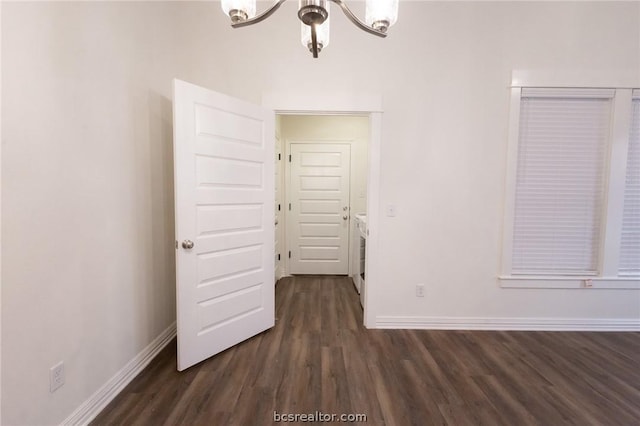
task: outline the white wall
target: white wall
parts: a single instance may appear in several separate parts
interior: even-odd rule
[[[400,17],[385,41],[359,31],[334,9],[331,44],[316,61],[300,44],[295,2],[290,2],[260,26],[231,30],[217,3],[4,3],[2,14],[2,406],[3,424],[55,424],[63,419],[174,320],[170,83],[173,76],[258,103],[263,92],[308,90],[310,81],[323,93],[381,93],[384,107],[381,171],[381,205],[397,204],[396,218],[382,217],[378,231],[384,270],[373,308],[383,316],[510,318],[640,318],[640,296],[636,290],[500,290],[496,281],[500,257],[510,75],[512,69],[640,69],[640,3],[401,2]],[[55,394],[48,393],[48,368],[64,358],[68,382]],[[415,298],[414,284],[427,283],[427,298]]]
[[[168,5],[40,3],[36,4],[3,4],[2,23],[2,114],[2,327],[2,425],[37,425],[58,424],[175,320],[171,79],[176,75],[172,67],[176,37],[171,33],[176,7]],[[49,394],[49,368],[61,360],[65,361],[66,385]]]

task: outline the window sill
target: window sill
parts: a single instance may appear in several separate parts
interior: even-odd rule
[[[622,289],[627,290],[631,289],[640,290],[640,277],[614,277],[608,278],[586,277],[566,277],[544,276],[499,276],[498,278],[501,288],[522,288],[561,289],[584,289],[588,290],[595,289]]]

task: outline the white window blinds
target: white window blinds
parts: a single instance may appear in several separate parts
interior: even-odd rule
[[[522,89],[520,114],[512,263],[512,275],[597,275],[604,193],[607,150],[611,117],[611,100],[615,91],[600,89]]]
[[[631,127],[630,132],[625,185],[623,217],[623,222],[621,236],[620,261],[618,271],[619,275],[634,276],[640,275],[640,89],[633,92]]]

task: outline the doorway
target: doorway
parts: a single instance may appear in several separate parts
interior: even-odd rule
[[[367,278],[367,290],[362,301],[364,312],[364,325],[368,328],[375,328],[379,309],[378,290],[380,286],[379,280],[384,266],[379,253],[379,228],[381,204],[380,199],[380,167],[383,126],[383,106],[381,95],[375,93],[353,92],[333,92],[327,91],[312,93],[308,91],[275,91],[262,92],[262,105],[276,112],[276,126],[282,115],[311,115],[334,116],[349,115],[367,117],[369,133],[367,160],[366,183],[367,241],[365,273]],[[284,210],[286,206],[282,205],[280,213],[284,217]],[[286,160],[286,152],[281,155],[282,161]],[[281,262],[287,259],[286,255],[281,257]],[[352,219],[355,213],[352,208]],[[284,226],[279,226],[282,232]]]
[[[353,240],[355,215],[367,214],[367,185],[368,181],[370,125],[368,116],[361,114],[335,115],[299,114],[295,115],[279,114],[276,119],[276,151],[280,147],[282,161],[276,161],[276,168],[281,167],[281,180],[276,183],[276,206],[281,205],[281,211],[276,210],[278,225],[276,239],[280,254],[280,263],[276,252],[276,270],[283,271],[276,279],[286,275],[306,274],[319,275],[342,275],[353,276],[358,267],[354,263],[354,245]]]

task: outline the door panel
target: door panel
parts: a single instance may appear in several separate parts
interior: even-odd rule
[[[301,200],[299,206],[301,214],[322,214],[333,213],[340,210],[341,208],[340,200]]]
[[[235,186],[254,187],[261,188],[263,184],[263,165],[248,161],[235,160],[220,158],[215,158],[196,156],[196,166],[197,186],[203,186],[208,185],[220,187],[228,186],[232,187]]]
[[[178,368],[182,370],[273,326],[274,322],[274,279],[273,268],[274,214],[274,181],[273,158],[274,112],[181,81],[174,80],[174,156],[176,207]],[[184,248],[180,243],[187,240],[193,241],[193,248]]]
[[[300,236],[305,238],[322,237],[333,237],[339,234],[340,230],[340,224],[328,223],[304,223],[300,225]]]
[[[294,274],[348,274],[349,210],[350,164],[350,145],[325,143],[311,144],[295,144],[291,145],[291,171],[290,175],[291,191],[291,236],[290,245],[291,249],[290,272]]]
[[[323,195],[329,195],[327,193],[340,191],[343,183],[341,177],[331,176],[299,176],[299,189],[302,191],[317,191],[322,192]],[[319,169],[318,173],[327,173],[327,170]],[[306,172],[312,172],[307,169]]]
[[[230,206],[226,205],[220,206],[199,206],[197,214],[197,221],[199,234],[221,232],[227,230],[246,230],[257,229],[262,225],[263,206],[259,204],[248,205]]]

